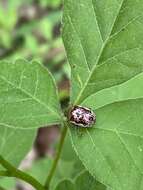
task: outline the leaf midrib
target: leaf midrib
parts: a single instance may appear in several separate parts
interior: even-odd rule
[[[122,8],[123,4],[125,0],[122,0],[121,4],[120,4],[118,12],[116,17],[115,18],[115,19],[111,28],[111,30],[108,37],[103,44],[99,53],[99,57],[98,55],[97,60],[95,64],[91,70],[91,71],[85,83],[84,84],[83,88],[82,89],[76,99],[74,103],[73,103],[74,105],[78,104],[78,102],[80,99],[82,95],[82,94],[84,91],[92,75],[96,68],[96,66],[97,66],[100,59],[102,55],[103,51],[105,48],[107,44],[107,43],[109,40],[112,33],[117,20],[120,12]],[[101,32],[100,34],[102,35]]]

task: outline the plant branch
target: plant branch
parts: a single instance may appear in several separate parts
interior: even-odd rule
[[[1,156],[0,157],[0,163],[3,167],[7,169],[6,171],[0,171],[0,176],[7,177],[15,177],[24,181],[28,183],[33,186],[36,190],[45,190],[44,188],[35,178],[28,174],[18,169],[13,166]]]
[[[62,150],[64,143],[65,138],[67,133],[67,125],[65,122],[64,126],[61,136],[59,144],[57,150],[56,156],[54,160],[53,164],[50,171],[45,183],[45,189],[49,190],[47,189],[49,189],[49,186],[53,176],[54,176],[55,171],[57,167],[58,161],[59,161]]]

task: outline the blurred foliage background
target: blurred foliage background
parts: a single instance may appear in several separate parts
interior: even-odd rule
[[[24,58],[30,60],[34,59],[38,60],[46,66],[54,75],[56,80],[59,85],[65,78],[65,80],[69,79],[70,75],[70,70],[69,66],[66,62],[65,53],[62,41],[61,34],[61,29],[62,7],[62,0],[26,0],[28,1],[20,0],[22,1],[16,0],[0,0],[0,59],[7,59],[13,61],[19,58]]]
[[[63,108],[66,108],[69,100],[69,90],[70,68],[67,62],[61,35],[61,22],[63,5],[62,4],[62,0],[26,0],[28,1],[20,0],[0,0],[0,60],[7,60],[14,61],[19,58],[30,60],[37,60],[46,66],[51,71],[54,76],[58,86],[61,104]],[[60,136],[60,130],[59,126],[45,127],[47,126],[41,126],[37,133],[37,137],[33,147],[27,156],[22,162],[20,168],[28,172],[44,183],[45,178],[48,174],[50,168],[55,154],[58,140]],[[72,149],[68,135],[66,141],[62,155],[57,168],[56,174],[51,184],[51,189],[54,189],[59,181],[66,178],[73,179],[84,168]],[[26,190],[30,190],[33,188],[27,184],[18,181],[14,179],[0,178],[0,187],[5,189]]]

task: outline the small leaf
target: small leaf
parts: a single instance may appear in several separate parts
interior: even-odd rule
[[[37,128],[41,126],[45,126],[53,124],[61,123],[61,112],[57,94],[56,88],[52,77],[48,71],[41,65],[36,62],[27,62],[23,60],[19,60],[14,63],[7,62],[1,61],[0,64],[0,90],[1,88],[0,95],[0,126],[4,127],[15,128]]]
[[[69,180],[64,180],[59,183],[56,188],[56,190],[77,190],[81,189],[82,190],[86,190],[90,188],[90,190],[106,190],[107,188],[103,185],[95,180],[88,172],[84,172],[78,176],[74,182],[73,182]]]
[[[75,187],[73,183],[72,182],[72,181],[66,179],[66,180],[61,181],[58,185],[55,190],[75,190]]]
[[[90,186],[90,190],[106,190],[107,188],[106,186],[100,183],[94,178],[86,171],[84,172],[80,175],[78,176],[75,182],[76,186],[76,190],[79,190],[82,186],[82,190],[86,190],[89,189]]]

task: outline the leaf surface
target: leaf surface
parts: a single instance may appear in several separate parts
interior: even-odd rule
[[[0,155],[3,157],[12,164],[17,167],[24,158],[32,146],[33,143],[36,136],[36,129],[32,130],[28,130],[14,129],[3,126],[0,126]]]
[[[82,104],[86,106],[90,107],[95,111],[97,120],[95,125],[89,130],[85,129],[78,129],[74,127],[71,127],[72,140],[77,153],[87,169],[100,181],[105,184],[109,184],[113,189],[122,190],[127,189],[125,190],[143,189],[143,178],[142,174],[143,170],[143,166],[142,162],[143,156],[142,152],[143,150],[143,132],[142,128],[143,98],[143,94],[141,90],[143,86],[143,72],[128,81],[120,85],[114,86],[110,88],[104,89],[88,97]]]
[[[118,102],[104,106],[96,110],[97,120],[96,124],[89,130],[78,130],[74,127],[72,127],[72,137],[74,146],[80,158],[86,167],[98,180],[107,185],[108,184],[115,190],[125,190],[143,189],[143,166],[142,162],[143,156],[142,152],[143,150],[143,136],[142,123],[143,103],[143,99],[136,99],[134,100],[130,100]]]
[[[142,174],[143,170],[142,158],[143,143],[142,116],[143,98],[142,88],[143,80],[142,76],[143,66],[143,4],[142,0],[108,0],[110,1],[102,0],[78,0],[65,0],[65,4],[63,22],[63,38],[67,54],[68,60],[71,66],[72,75],[71,94],[71,104],[77,104],[90,107],[95,111],[97,118],[96,124],[90,129],[81,129],[71,125],[71,134],[72,140],[75,150],[87,169],[100,181],[104,184],[108,185],[115,190],[128,190],[143,189],[143,178]]]
[[[82,105],[89,107],[94,110],[104,106],[115,102],[119,102],[125,100],[136,99],[143,98],[143,93],[141,89],[143,89],[143,73],[140,73],[131,79],[126,82],[119,85],[114,86],[109,88],[104,89],[94,94],[93,94],[87,98],[82,102]]]
[[[13,63],[1,61],[0,64],[0,116],[1,114],[0,121],[0,127],[19,128],[36,128],[53,124],[61,123],[61,112],[56,88],[52,77],[50,73],[41,65],[36,62],[27,62],[23,60],[19,60]]]
[[[75,0],[65,0],[65,4],[63,22],[63,37],[68,59],[72,69],[72,85],[71,96],[72,94],[71,103],[74,104],[79,104],[88,96],[104,88],[119,84],[131,78],[137,74],[143,71],[142,56],[143,58],[143,18],[142,14],[143,4],[142,0],[126,0],[128,1],[120,0],[108,0],[110,1],[102,0],[86,0],[88,1],[80,0],[78,2]]]
[[[56,188],[56,190],[80,190],[78,189],[86,190],[90,188],[90,190],[106,190],[107,188],[103,185],[95,180],[89,173],[85,171],[86,172],[81,173],[76,179],[74,182],[73,182],[69,180],[64,180],[59,183]]]

